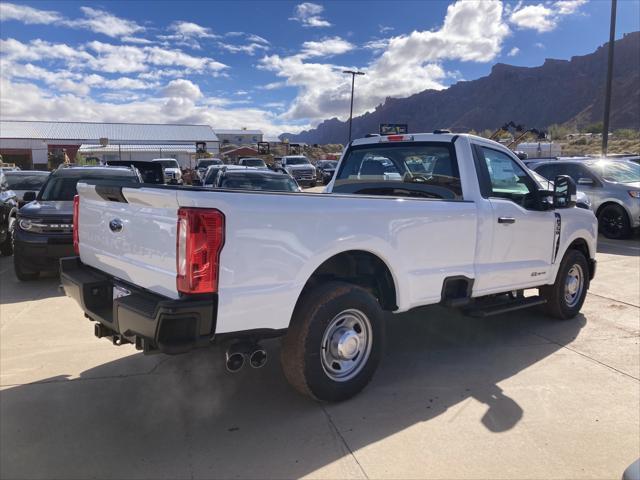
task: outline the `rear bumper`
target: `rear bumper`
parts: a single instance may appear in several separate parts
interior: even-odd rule
[[[116,346],[125,343],[134,343],[138,349],[148,352],[156,350],[169,354],[184,353],[194,348],[209,345],[215,331],[215,323],[217,312],[217,295],[174,300],[134,287],[81,263],[79,257],[69,257],[60,259],[61,281],[66,295],[76,300],[90,320],[98,322],[95,327],[96,337],[109,337]],[[119,286],[132,293],[126,296],[113,299],[113,285]]]

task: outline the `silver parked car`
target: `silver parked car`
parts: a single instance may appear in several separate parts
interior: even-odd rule
[[[599,228],[602,234],[609,238],[617,239],[629,236],[633,228],[640,227],[640,165],[625,160],[607,159],[595,159],[591,160],[554,160],[528,164],[530,168],[547,178],[552,179],[559,175],[569,175],[576,183],[579,191],[584,192],[591,200],[593,210],[598,218]]]

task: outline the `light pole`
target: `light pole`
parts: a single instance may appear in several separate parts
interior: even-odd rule
[[[354,93],[355,75],[365,75],[365,73],[358,71],[346,70],[342,73],[349,74],[352,76],[351,94],[350,106],[349,129],[348,143],[350,143],[352,134],[352,125],[353,105]]]
[[[606,158],[608,151],[608,139],[610,120],[610,109],[611,99],[612,81],[614,62],[615,29],[616,23],[616,12],[617,0],[611,0],[610,36],[608,50],[608,64],[606,84],[605,97],[604,114],[602,138],[602,155]]]

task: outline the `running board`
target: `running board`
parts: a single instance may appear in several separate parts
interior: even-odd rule
[[[491,305],[482,306],[480,305],[474,308],[467,309],[463,312],[469,316],[482,318],[531,307],[547,303],[546,299],[539,296],[523,298]]]

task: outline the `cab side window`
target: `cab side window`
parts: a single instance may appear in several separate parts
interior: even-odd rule
[[[538,173],[547,179],[553,181],[559,173],[558,165],[552,164],[546,164],[533,169]]]
[[[481,147],[490,182],[490,196],[512,200],[526,208],[533,199],[533,194],[536,189],[534,181],[532,179],[519,164],[505,153],[485,147]]]

